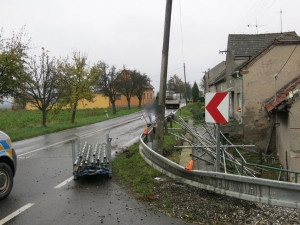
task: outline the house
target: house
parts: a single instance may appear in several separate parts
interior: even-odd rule
[[[222,61],[214,67],[206,72],[205,71],[204,79],[205,87],[205,91],[210,92],[221,92],[225,90],[226,89],[225,85],[227,84],[223,81],[225,81],[226,69],[226,65],[225,61]]]
[[[275,96],[285,87],[290,84],[300,76],[300,37],[294,32],[286,32],[284,33],[252,34],[229,34],[228,39],[227,52],[225,64],[225,75],[218,75],[221,77],[216,77],[214,81],[208,83],[208,91],[212,90],[221,91],[228,91],[230,94],[230,117],[240,123],[243,131],[243,138],[246,143],[254,144],[262,151],[269,151],[272,146],[279,147],[270,142],[275,142],[273,137],[279,136],[278,132],[279,126],[271,112],[266,110],[265,105],[267,100]],[[294,111],[299,104],[294,104]]]
[[[147,102],[152,101],[150,102],[154,101],[154,87],[150,84],[149,84],[143,95],[142,104],[142,106],[145,106]],[[126,107],[128,106],[126,98],[126,96],[121,94],[117,94],[116,97],[116,107]],[[135,96],[134,95],[131,99],[130,104],[131,102],[131,106],[136,107],[139,105],[139,101],[137,97]],[[111,107],[110,101],[109,103],[109,107]]]
[[[277,152],[279,156],[280,162],[284,168],[296,171],[300,171],[300,109],[300,77],[294,80],[290,83],[284,87],[273,96],[265,102],[265,108],[268,113],[273,117],[274,124],[276,128],[276,133],[273,130],[276,143]],[[289,172],[289,180],[294,181],[295,179],[295,174]],[[300,179],[300,175],[298,175],[298,182]]]
[[[82,109],[101,108],[107,108],[111,107],[111,104],[108,97],[104,96],[101,94],[94,94],[94,97],[92,102],[87,101],[87,100],[80,101],[79,100],[77,109]],[[144,94],[142,101],[142,106],[144,106],[147,102],[155,100],[154,99],[154,88],[150,83],[148,87],[145,91]],[[116,94],[116,107],[127,107],[127,103],[126,96],[120,94]],[[136,107],[139,105],[139,101],[137,97],[133,96],[131,99],[131,106]],[[27,102],[26,109],[29,110],[37,110],[37,108],[31,104]]]

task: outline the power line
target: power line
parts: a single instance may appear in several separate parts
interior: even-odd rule
[[[274,83],[274,89],[275,93],[274,98],[274,102],[276,101],[277,97],[277,89],[276,91],[277,87],[277,82],[276,82],[280,73],[281,73],[284,68],[289,61],[292,56],[294,53],[298,45],[295,45],[294,49],[293,50],[286,61],[281,68],[275,75],[274,78],[275,78]]]
[[[182,54],[183,64],[185,60],[184,59],[184,55],[183,40],[183,33],[182,24],[182,20],[181,5],[181,0],[179,0],[179,11],[180,15],[179,19],[180,17],[180,22],[181,36],[181,40]]]
[[[275,79],[277,79],[279,74],[280,74],[290,59],[294,53],[298,45],[295,45],[294,49],[293,50],[288,58],[279,71],[275,76]]]

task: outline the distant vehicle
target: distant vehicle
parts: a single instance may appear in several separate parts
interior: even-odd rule
[[[11,145],[11,142],[10,137],[6,134],[4,132],[0,131],[0,200],[1,200],[7,197],[10,193],[12,189],[13,185],[13,179],[16,171],[17,163],[17,157],[15,152]]]
[[[166,102],[165,100],[166,109],[178,109],[180,106],[180,93],[176,93],[173,91],[167,91],[166,94]]]

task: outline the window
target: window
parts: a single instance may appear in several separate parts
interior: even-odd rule
[[[121,100],[121,94],[116,94],[115,97],[116,100]]]

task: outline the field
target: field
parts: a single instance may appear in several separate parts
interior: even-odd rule
[[[8,134],[11,138],[14,141],[54,132],[74,127],[76,127],[94,123],[121,116],[136,112],[142,110],[141,108],[132,108],[129,110],[126,108],[118,108],[116,115],[112,114],[112,109],[108,108],[109,109],[93,109],[77,110],[76,115],[75,123],[71,124],[71,111],[67,110],[61,110],[59,113],[49,112],[47,118],[47,126],[45,127],[42,126],[42,115],[41,111],[37,110],[33,111],[21,110],[17,111],[8,109],[0,109],[0,130]],[[109,118],[106,117],[106,112],[107,110]]]

